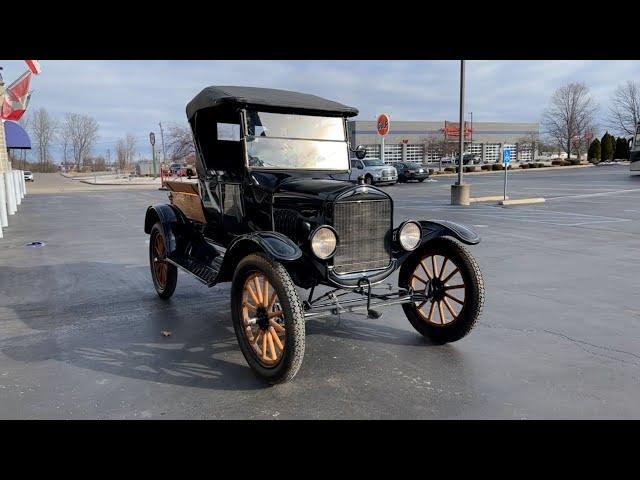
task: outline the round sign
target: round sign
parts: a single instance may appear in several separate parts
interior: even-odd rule
[[[386,114],[380,114],[377,118],[377,131],[380,136],[386,136],[389,132],[390,124],[390,120],[388,115]]]
[[[155,134],[152,132],[149,134],[150,142],[152,146],[155,145]]]

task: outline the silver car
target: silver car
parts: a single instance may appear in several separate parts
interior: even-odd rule
[[[384,183],[391,184],[395,184],[398,180],[398,175],[397,171],[393,166],[385,164],[380,159],[368,159],[360,160],[356,159],[351,161],[351,171],[349,175],[349,180],[353,181],[357,181],[360,176],[364,176],[365,183],[370,184],[380,184]]]
[[[25,181],[29,181],[33,182],[34,181],[34,177],[32,172],[30,171],[24,171],[24,177]]]

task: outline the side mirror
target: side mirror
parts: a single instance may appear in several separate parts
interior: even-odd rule
[[[360,160],[364,159],[366,156],[366,150],[364,146],[363,145],[359,145],[355,150],[356,159],[357,158]]]

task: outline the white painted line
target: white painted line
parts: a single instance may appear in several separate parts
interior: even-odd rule
[[[585,198],[603,196],[611,196],[615,195],[628,193],[633,192],[640,192],[640,189],[628,189],[626,190],[621,190],[609,192],[594,193],[590,194],[575,195],[571,195],[556,197],[550,197],[546,199],[548,200],[572,199],[575,198]]]

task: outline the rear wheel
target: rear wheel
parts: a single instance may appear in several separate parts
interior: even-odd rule
[[[261,379],[270,384],[282,383],[291,380],[299,370],[304,356],[305,342],[305,329],[303,309],[294,284],[285,268],[279,263],[271,260],[263,254],[251,254],[240,261],[234,274],[231,291],[231,303],[234,328],[241,350],[248,364]]]
[[[161,298],[166,299],[170,298],[175,290],[177,282],[177,268],[173,265],[166,262],[167,252],[167,242],[162,227],[160,223],[156,223],[151,230],[149,248],[150,266],[153,282],[157,293]]]
[[[423,178],[417,180],[421,183],[424,182],[425,179]]]
[[[432,296],[430,300],[402,305],[408,320],[418,332],[436,342],[441,343],[453,342],[466,336],[474,326],[483,308],[485,292],[483,280],[479,267],[471,254],[457,241],[447,237],[433,239],[403,264],[399,278],[400,286],[404,288],[411,287],[414,291],[427,293],[431,290]]]

